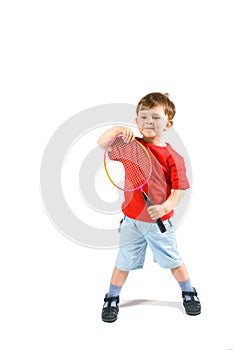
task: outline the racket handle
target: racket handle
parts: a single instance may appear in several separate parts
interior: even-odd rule
[[[156,222],[159,228],[162,233],[166,232],[166,228],[162,220],[159,217]],[[153,204],[147,195],[143,190],[142,192],[141,192],[148,207],[153,205]]]
[[[153,205],[153,204],[150,200],[146,193],[143,191],[141,192],[148,207]]]
[[[159,218],[159,220],[158,218],[156,222],[159,228],[162,233],[166,232],[166,228],[162,220]]]

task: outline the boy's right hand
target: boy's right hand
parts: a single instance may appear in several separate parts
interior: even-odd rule
[[[134,140],[135,136],[133,130],[129,128],[125,127],[122,127],[122,131],[121,132],[122,138],[124,142],[128,143]]]

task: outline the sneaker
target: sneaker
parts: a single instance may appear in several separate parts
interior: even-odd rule
[[[187,291],[188,292],[184,291],[182,293],[183,301],[183,305],[187,314],[192,316],[199,315],[201,312],[201,306],[200,301],[197,295],[197,292],[195,288],[193,288],[193,292]],[[189,296],[190,298],[185,299],[187,298],[184,296]]]
[[[104,305],[102,311],[102,320],[105,322],[113,322],[117,320],[117,316],[119,311],[118,305],[119,301],[119,296],[115,297],[108,297],[106,293],[104,300]]]

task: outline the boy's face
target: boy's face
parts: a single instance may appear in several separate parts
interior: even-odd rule
[[[172,126],[173,122],[169,120],[167,116],[165,115],[164,110],[162,106],[158,106],[150,108],[145,107],[141,106],[139,110],[138,115],[136,119],[136,123],[140,132],[146,140],[147,139],[156,139],[161,137],[162,133],[170,127]]]

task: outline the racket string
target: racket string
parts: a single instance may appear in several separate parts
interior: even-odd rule
[[[125,143],[122,138],[116,138],[113,143],[111,143],[108,154],[110,160],[118,161],[122,163],[124,167],[125,175],[124,184],[121,189],[128,191],[132,191],[140,188],[147,183],[151,174],[151,162],[150,157],[146,149],[139,142],[135,140],[129,143]],[[114,185],[113,177],[114,179],[114,174],[107,173],[111,181]],[[119,187],[116,183],[115,186]]]

